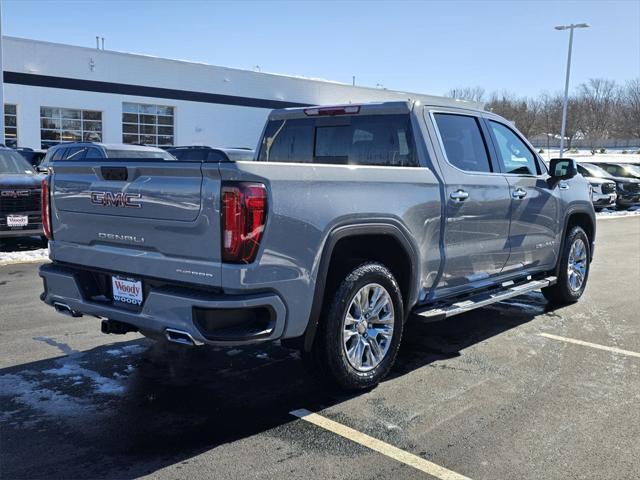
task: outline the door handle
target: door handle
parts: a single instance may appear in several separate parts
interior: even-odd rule
[[[560,182],[559,184],[559,188],[562,189],[569,189],[569,184],[565,182]]]
[[[463,190],[460,189],[458,190],[450,193],[450,198],[455,202],[462,202],[468,198],[469,197],[469,193]]]
[[[516,188],[512,193],[512,197],[515,199],[523,199],[525,196],[526,198],[527,193],[524,189],[520,188]]]

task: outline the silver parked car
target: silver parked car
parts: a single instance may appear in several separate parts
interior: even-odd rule
[[[168,160],[176,160],[171,154],[162,149],[154,147],[142,145],[122,144],[114,144],[91,142],[73,142],[71,143],[63,143],[50,147],[42,161],[38,166],[38,170],[42,172],[46,172],[53,162],[65,160],[80,161],[84,160],[109,159],[145,159]]]

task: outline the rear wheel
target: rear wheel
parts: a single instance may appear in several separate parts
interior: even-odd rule
[[[399,347],[402,334],[404,313],[401,291],[393,275],[384,265],[377,263],[366,263],[356,268],[345,277],[333,294],[326,300],[319,326],[319,330],[311,353],[314,364],[314,370],[331,383],[345,390],[359,390],[373,387],[387,375],[393,364]]]
[[[562,255],[557,283],[555,285],[542,289],[542,293],[549,302],[559,305],[574,303],[581,297],[585,289],[588,277],[590,265],[590,250],[588,237],[583,229],[578,226],[574,226],[568,233]]]

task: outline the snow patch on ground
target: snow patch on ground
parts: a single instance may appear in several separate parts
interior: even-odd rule
[[[590,150],[581,149],[576,153],[569,152],[565,151],[564,157],[569,158],[573,158],[578,161],[587,162],[601,162],[624,163],[636,163],[640,162],[640,154],[637,153],[640,149],[631,147],[627,148],[623,148],[607,149],[606,153],[601,154],[599,153],[592,155]],[[548,151],[543,147],[544,153],[540,154],[547,161],[551,158],[555,158],[559,156],[559,150],[555,149],[551,149]],[[624,154],[621,152],[626,150],[628,153]]]
[[[140,354],[146,350],[145,346],[135,344],[133,345],[129,345],[118,348],[110,349],[105,352],[106,354],[117,357],[124,357],[124,356]]]
[[[48,249],[40,249],[23,251],[9,252],[0,252],[0,265],[8,264],[32,262],[44,261],[48,261]]]
[[[605,209],[602,211],[597,213],[596,216],[599,218],[610,218],[632,216],[636,216],[640,215],[640,206],[636,206],[626,210],[617,210]]]
[[[81,400],[48,388],[41,387],[37,381],[27,379],[15,374],[0,375],[0,395],[12,397],[16,401],[26,406],[52,416],[72,417],[89,413],[92,409],[86,400]]]
[[[96,393],[101,394],[118,395],[124,393],[125,389],[124,385],[116,379],[103,376],[97,372],[83,367],[80,364],[78,357],[73,358],[69,357],[56,361],[60,366],[56,368],[45,370],[41,373],[61,377],[69,377],[70,380],[74,380],[76,385],[80,383],[85,379],[91,382]]]

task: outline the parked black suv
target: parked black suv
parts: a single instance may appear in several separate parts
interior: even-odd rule
[[[593,162],[594,165],[596,165],[605,170],[612,175],[618,177],[632,178],[636,179],[640,179],[640,174],[637,170],[635,166],[631,164],[617,163]]]
[[[39,165],[45,156],[46,152],[39,150],[34,150],[30,148],[22,147],[15,150],[20,154],[35,168]]]
[[[200,161],[223,162],[249,160],[253,160],[254,154],[254,150],[242,148],[215,148],[208,146],[173,146],[165,149],[180,161]]]
[[[41,206],[41,183],[42,179],[25,159],[13,149],[0,146],[0,238],[21,236],[42,235]]]

